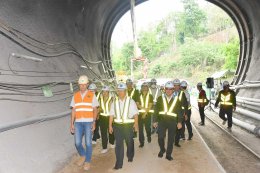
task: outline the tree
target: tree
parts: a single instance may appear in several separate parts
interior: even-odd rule
[[[224,68],[227,69],[233,70],[236,69],[239,55],[239,40],[237,37],[236,39],[232,39],[229,43],[224,46],[224,52],[223,50],[225,57],[225,61]]]

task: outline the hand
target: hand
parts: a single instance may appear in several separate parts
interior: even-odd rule
[[[153,122],[153,127],[156,128],[158,127],[158,123],[156,121],[154,124]]]
[[[96,127],[96,123],[95,120],[92,124],[91,130],[93,133]]]
[[[233,111],[236,111],[236,107],[233,107]]]
[[[188,117],[185,113],[184,118],[186,122],[188,119]]]
[[[113,127],[111,126],[109,126],[109,133],[112,134],[113,132]]]
[[[137,132],[138,132],[138,124],[136,123],[134,123],[134,131]]]
[[[73,124],[72,126],[71,124],[70,129],[71,134],[74,134],[75,132],[75,128]]]
[[[182,124],[180,122],[177,124],[177,128],[180,129],[182,128]]]

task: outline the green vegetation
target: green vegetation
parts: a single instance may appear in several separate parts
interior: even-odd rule
[[[142,52],[143,56],[148,58],[150,63],[149,64],[148,77],[159,77],[184,78],[194,82],[200,80],[204,80],[215,72],[224,69],[234,70],[236,67],[239,54],[239,40],[237,32],[233,23],[229,16],[223,11],[217,7],[212,5],[207,5],[204,10],[198,5],[196,0],[181,0],[184,8],[183,12],[173,13],[166,17],[156,24],[143,31],[138,34],[138,44]],[[125,43],[121,48],[113,52],[113,66],[116,71],[126,71],[129,76],[130,72],[130,58],[133,57],[133,43]],[[142,78],[142,73],[140,73],[142,66],[142,62],[135,62],[134,71],[135,69],[135,78]]]

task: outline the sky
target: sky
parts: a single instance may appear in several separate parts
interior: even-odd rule
[[[140,32],[141,30],[145,30],[148,26],[155,23],[159,21],[170,13],[174,11],[177,12],[177,11],[181,11],[183,10],[183,6],[180,0],[148,0],[148,1],[141,4],[135,7],[136,25],[137,32]],[[112,37],[112,42],[116,47],[120,47],[123,43],[128,42],[133,40],[133,37],[131,19],[130,12],[127,12],[119,21],[114,30]],[[203,5],[208,2],[204,0],[199,0],[199,5]]]

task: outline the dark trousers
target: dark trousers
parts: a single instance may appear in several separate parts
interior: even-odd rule
[[[187,120],[185,120],[185,124],[186,124],[189,136],[189,138],[192,134],[192,126],[190,121],[191,115],[191,110],[188,110],[187,115]],[[184,130],[185,132],[185,127]]]
[[[228,127],[232,127],[232,115],[233,111],[231,106],[231,108],[226,108],[220,107],[219,116],[221,119],[225,121],[228,120]],[[225,115],[226,113],[227,117],[226,119]]]
[[[121,167],[123,166],[124,152],[124,141],[125,141],[127,148],[127,156],[129,160],[132,160],[134,156],[134,143],[133,136],[134,138],[133,127],[134,123],[124,124],[116,124],[116,123],[113,125],[115,140],[116,145],[115,150],[116,158],[116,162],[115,166],[117,167]]]
[[[202,107],[199,106],[199,111],[201,119],[201,121],[204,125],[205,121],[205,116],[204,109],[205,107],[204,106]]]
[[[100,139],[99,128],[99,120],[96,120],[96,127],[93,133],[93,137],[92,140],[95,141],[98,139]]]
[[[138,117],[139,134],[139,140],[140,144],[144,144],[144,139],[145,141],[144,134],[144,125],[145,127],[145,128],[148,140],[149,139],[151,139],[151,116],[149,113],[143,120],[142,116],[142,112]]]
[[[176,128],[176,120],[170,119],[164,119],[160,121],[159,120],[158,127],[158,141],[160,148],[160,149],[162,152],[166,151],[166,155],[169,156],[171,156],[173,150],[174,136],[175,138]],[[165,148],[165,142],[166,132],[168,129],[168,134],[167,151]]]
[[[179,144],[180,138],[183,137],[184,139],[185,135],[184,137],[185,127],[185,123],[186,122],[182,121],[182,128],[180,129],[176,128],[175,143],[175,144]]]
[[[102,116],[101,114],[99,121],[101,134],[102,144],[103,149],[107,149],[107,145],[109,140],[109,143],[113,145],[114,143],[114,134],[110,134],[108,130],[109,130],[109,116]]]

